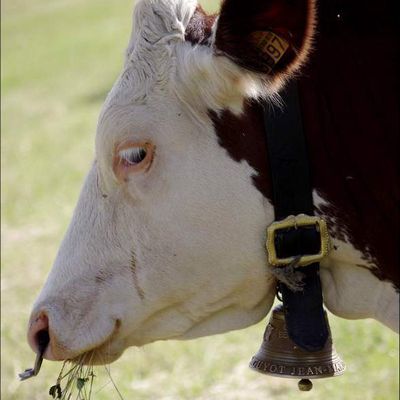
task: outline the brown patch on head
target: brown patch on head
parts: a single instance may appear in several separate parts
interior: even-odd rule
[[[234,160],[239,162],[245,160],[250,166],[254,168],[257,174],[253,176],[254,183],[258,190],[266,197],[271,200],[272,196],[268,164],[268,157],[265,136],[263,114],[263,106],[259,103],[255,101],[249,101],[244,104],[244,111],[239,117],[227,110],[219,114],[211,111],[209,113],[214,125],[220,143]]]
[[[216,15],[207,15],[200,5],[198,5],[186,29],[185,34],[185,39],[193,44],[210,45],[210,39],[212,32],[212,27],[215,21]]]

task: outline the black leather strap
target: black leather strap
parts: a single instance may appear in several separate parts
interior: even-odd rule
[[[275,219],[280,220],[290,215],[304,214],[313,215],[312,187],[310,181],[306,144],[303,130],[298,97],[297,85],[294,81],[282,94],[284,105],[283,111],[277,110],[269,111],[265,109],[264,116],[271,175],[273,187]],[[308,351],[316,351],[322,349],[328,337],[328,331],[327,322],[324,315],[322,294],[318,262],[305,267],[300,267],[299,271],[304,274],[303,283],[303,290],[294,292],[280,281],[277,288],[281,293],[289,337],[302,348]],[[275,247],[279,258],[292,257],[305,254],[313,254],[318,253],[320,246],[320,235],[315,227],[300,227],[281,230],[276,233]]]

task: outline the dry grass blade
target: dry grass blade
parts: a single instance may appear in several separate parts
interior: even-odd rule
[[[77,359],[72,361],[66,360],[63,364],[55,385],[50,388],[49,393],[54,399],[69,400],[75,399],[78,400],[91,400],[93,381],[95,376],[93,366],[91,363],[93,356],[93,351],[82,356]],[[71,367],[65,372],[67,365]]]
[[[118,395],[121,400],[125,400],[124,399],[122,395],[116,385],[111,375],[110,367],[104,362],[104,365],[106,371],[109,377],[109,378],[113,385],[115,389],[118,394]],[[103,360],[104,361],[105,361],[104,358],[102,358]]]
[[[116,385],[111,375],[109,368],[108,368],[107,365],[104,366],[110,379],[110,380],[112,383],[115,389],[118,394],[118,395],[121,400],[125,400],[124,399],[122,395]]]

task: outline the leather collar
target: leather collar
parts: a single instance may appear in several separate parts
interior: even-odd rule
[[[298,94],[297,84],[293,81],[281,95],[284,105],[282,110],[273,110],[267,105],[264,109],[264,117],[274,202],[275,220],[280,221],[292,218],[294,222],[281,229],[274,229],[274,235],[272,243],[278,259],[292,259],[291,263],[287,266],[292,272],[301,273],[301,283],[297,288],[293,288],[282,279],[278,281],[277,292],[283,303],[285,318],[289,337],[302,348],[308,351],[317,351],[322,349],[329,335],[327,323],[324,314],[321,284],[319,274],[319,262],[314,262],[300,267],[302,256],[318,254],[323,246],[323,238],[319,225],[311,222],[301,225],[296,223],[296,219],[307,221],[307,216],[313,216],[314,210],[306,142],[303,130]],[[281,265],[271,265],[273,269],[286,267]],[[274,274],[279,277],[279,273]]]

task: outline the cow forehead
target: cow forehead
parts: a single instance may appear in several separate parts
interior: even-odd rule
[[[140,55],[134,54],[131,59],[133,63],[123,70],[106,99],[100,114],[97,127],[96,142],[96,147],[98,151],[98,144],[102,144],[108,148],[115,142],[135,133],[146,136],[150,132],[154,131],[154,125],[161,115],[169,112],[166,103],[172,108],[171,98],[168,94],[169,77],[172,66],[170,59],[166,58],[161,64],[153,54],[147,59],[140,59]]]
[[[108,100],[111,103],[127,104],[126,103],[144,104],[150,93],[165,86],[174,63],[174,46],[185,41],[185,30],[196,8],[196,1],[190,0],[140,0],[134,10],[132,25],[132,34],[126,52],[125,64],[122,73],[110,93]]]

